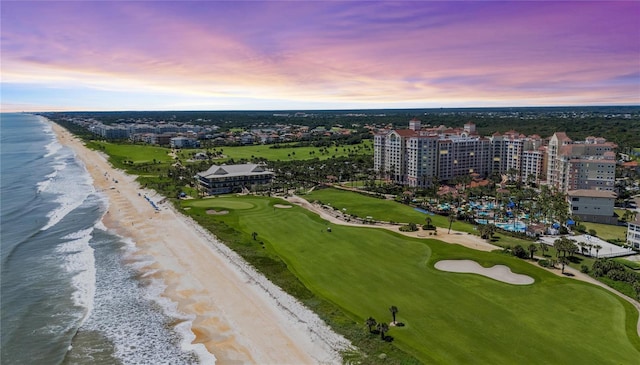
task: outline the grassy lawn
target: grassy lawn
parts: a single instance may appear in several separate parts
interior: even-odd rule
[[[448,228],[449,224],[447,217],[438,215],[430,215],[417,211],[411,207],[394,201],[382,199],[353,192],[330,188],[326,189],[315,190],[304,196],[305,199],[311,202],[318,200],[325,204],[329,204],[333,207],[341,210],[346,207],[346,214],[355,215],[362,218],[370,216],[375,220],[382,221],[392,221],[400,223],[415,223],[419,225],[425,224],[425,220],[428,216],[432,219],[432,223],[438,227]],[[457,221],[452,224],[452,229],[465,232],[474,233],[473,225]]]
[[[358,145],[344,146],[337,147],[333,146],[328,148],[328,153],[321,153],[321,147],[285,147],[292,144],[280,144],[281,148],[269,148],[274,145],[229,146],[224,146],[213,148],[219,151],[222,150],[226,158],[215,160],[221,162],[233,158],[234,160],[245,159],[251,160],[254,157],[261,157],[270,160],[279,160],[283,161],[294,160],[304,160],[313,158],[317,158],[323,160],[335,157],[348,156],[353,153],[363,155],[373,155],[372,141],[366,140]],[[181,157],[185,159],[190,158],[193,153],[205,151],[201,149],[195,149],[193,150],[181,150]]]
[[[392,328],[388,334],[394,337],[393,344],[425,363],[452,364],[472,363],[483,364],[606,364],[635,363],[640,356],[640,339],[635,332],[637,312],[631,305],[607,291],[589,284],[557,276],[510,256],[476,251],[434,240],[412,239],[380,229],[338,226],[324,221],[316,215],[296,206],[288,209],[275,208],[273,204],[282,204],[283,200],[245,196],[183,201],[183,206],[201,222],[210,222],[226,231],[232,230],[245,232],[246,241],[233,243],[255,251],[254,255],[277,255],[285,261],[288,267],[315,295],[334,304],[348,317],[338,325],[344,333],[346,328],[352,328],[366,335],[365,318],[372,316],[379,321],[390,322],[389,305],[398,306],[398,320],[406,324],[405,328]],[[526,286],[509,285],[477,275],[440,272],[432,267],[440,259],[473,259],[484,265],[506,264],[515,272],[532,276],[536,282]],[[358,199],[343,202],[348,210],[364,209],[372,211],[373,207],[357,205]],[[206,209],[229,210],[228,215],[206,215]],[[389,214],[385,209],[399,209],[385,206],[364,215]],[[319,313],[322,318],[330,318],[335,311],[329,308]],[[377,353],[373,353],[365,362],[378,362]],[[251,232],[258,232],[258,241],[251,240]],[[410,213],[398,211],[411,219]],[[378,204],[386,201],[373,198]],[[392,216],[397,222],[403,219]]]
[[[604,240],[619,239],[626,240],[627,227],[614,225],[601,224],[597,223],[583,222],[582,224],[587,228],[587,232],[593,228],[596,232],[598,237]]]
[[[171,151],[167,148],[145,145],[121,144],[117,144],[101,141],[91,141],[88,147],[103,151],[111,157],[110,161],[121,164],[122,160],[132,161],[136,164],[145,163],[150,163],[154,161],[164,163],[173,161],[172,157],[167,154]]]

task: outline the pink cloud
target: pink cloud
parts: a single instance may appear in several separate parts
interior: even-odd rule
[[[638,19],[640,4],[633,2],[534,2],[405,2],[243,2],[239,4],[227,2],[139,2],[93,3],[54,2],[45,6],[28,7],[19,3],[2,4],[2,48],[3,78],[13,81],[55,80],[114,89],[139,88],[218,96],[224,95],[288,99],[361,100],[374,102],[441,99],[454,100],[482,100],[486,98],[513,100],[565,98],[592,101],[598,95],[620,95],[622,102],[638,102],[640,98],[633,83],[637,79],[640,48]]]

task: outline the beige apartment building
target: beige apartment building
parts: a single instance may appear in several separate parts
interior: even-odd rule
[[[427,187],[435,180],[446,181],[471,174],[486,177],[493,173],[504,174],[515,171],[515,178],[531,175],[537,183],[543,178],[544,154],[543,140],[537,135],[527,137],[512,131],[502,134],[497,133],[488,139],[477,134],[475,123],[466,123],[463,128],[451,128],[444,126],[423,128],[420,121],[414,119],[409,122],[409,129],[387,130],[374,136],[374,168],[381,177],[385,177],[396,183],[413,187]]]
[[[386,130],[374,136],[374,168],[380,176],[399,184],[415,187],[427,187],[434,181],[447,181],[459,176],[465,176],[474,173],[484,178],[492,174],[508,175],[512,178],[541,183],[545,181],[550,185],[565,193],[575,190],[594,190],[613,191],[615,179],[615,144],[600,137],[588,137],[583,141],[573,141],[563,132],[557,132],[551,137],[547,146],[539,135],[526,136],[512,130],[502,134],[496,133],[487,139],[477,134],[475,123],[466,123],[463,128],[435,127],[423,127],[419,120],[414,119],[409,122],[409,129]]]
[[[616,163],[614,150],[618,146],[600,137],[588,137],[583,141],[572,141],[564,132],[557,132],[549,139],[547,160],[548,158],[547,172],[548,184],[565,193],[571,190],[600,190],[613,191],[615,180],[615,169]]]

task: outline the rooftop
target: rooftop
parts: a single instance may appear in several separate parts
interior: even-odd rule
[[[207,170],[203,172],[198,173],[198,175],[205,178],[226,177],[242,176],[251,175],[269,175],[274,173],[266,170],[263,166],[256,164],[239,164],[237,165],[213,165]]]
[[[572,197],[586,197],[607,198],[616,198],[616,194],[612,191],[603,190],[583,189],[575,190],[568,191],[568,195]]]

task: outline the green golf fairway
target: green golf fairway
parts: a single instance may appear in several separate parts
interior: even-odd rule
[[[315,190],[303,197],[312,202],[317,199],[325,204],[330,203],[334,208],[341,209],[346,208],[345,213],[354,214],[362,218],[370,216],[375,220],[382,221],[392,221],[400,223],[415,223],[419,225],[425,224],[427,217],[432,219],[432,224],[441,227],[449,227],[449,222],[447,217],[439,215],[428,215],[405,205],[399,204],[395,201],[382,199],[357,193],[331,188]],[[452,226],[452,229],[465,232],[473,232],[473,226],[469,224],[455,221]]]
[[[275,208],[274,204],[287,204],[283,200],[250,196],[184,201],[182,207],[191,207],[188,213],[224,223],[249,235],[255,231],[267,250],[277,253],[287,264],[290,270],[315,294],[334,303],[352,318],[354,327],[367,331],[363,322],[371,315],[379,322],[391,322],[392,318],[388,309],[392,304],[399,309],[396,320],[405,323],[405,327],[392,327],[387,334],[394,338],[393,344],[425,363],[455,364],[632,364],[640,360],[640,339],[636,334],[637,312],[630,304],[601,288],[582,282],[557,276],[524,261],[500,254],[476,251],[434,240],[413,239],[381,229],[340,226],[326,222],[316,215],[297,206],[287,209]],[[529,275],[535,279],[535,284],[520,286],[507,284],[478,275],[442,272],[433,268],[434,263],[443,259],[472,259],[484,266],[499,264],[508,265],[514,273]],[[217,216],[207,215],[206,209],[229,210],[229,214]],[[255,241],[247,241],[251,244],[260,245]]]
[[[372,141],[368,140],[364,140],[359,145],[339,146],[331,146],[327,147],[328,153],[320,153],[323,148],[317,147],[292,147],[293,144],[279,144],[280,148],[270,148],[275,145],[226,146],[215,147],[214,149],[221,150],[226,157],[215,160],[221,163],[232,158],[236,160],[243,159],[251,159],[255,157],[259,157],[273,161],[278,160],[282,161],[299,160],[305,160],[315,158],[321,160],[325,160],[334,157],[341,157],[348,156],[352,154],[361,155],[373,155]],[[195,148],[194,150],[181,150],[182,157],[187,157],[192,153],[204,150]]]

